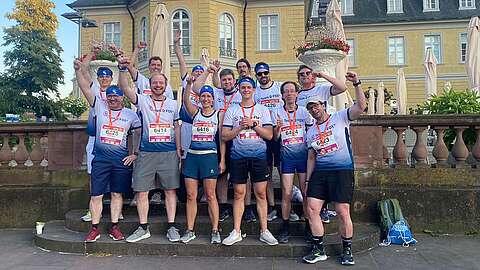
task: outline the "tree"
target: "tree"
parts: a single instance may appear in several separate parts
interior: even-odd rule
[[[88,105],[87,104],[83,99],[79,98],[68,97],[62,100],[63,104],[62,108],[63,107],[65,111],[71,113],[74,117],[78,118],[79,117],[88,109]]]
[[[14,12],[7,17],[16,20],[17,24],[5,30],[4,41],[3,45],[10,48],[4,55],[4,63],[7,68],[1,77],[0,92],[2,99],[0,111],[9,110],[16,113],[26,111],[34,111],[37,116],[45,115],[61,118],[61,111],[59,103],[51,99],[59,100],[58,84],[63,82],[63,73],[60,55],[62,49],[58,43],[54,34],[57,24],[56,17],[50,10],[55,6],[50,1],[42,0],[17,0]]]

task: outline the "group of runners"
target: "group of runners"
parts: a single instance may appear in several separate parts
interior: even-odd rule
[[[168,226],[166,234],[169,241],[187,243],[195,238],[195,223],[199,181],[202,181],[211,223],[211,243],[229,246],[243,240],[241,221],[253,222],[257,220],[250,198],[253,188],[260,231],[259,240],[269,245],[288,242],[293,182],[296,174],[302,195],[307,240],[312,242],[311,252],[302,258],[306,263],[313,263],[327,259],[324,244],[324,230],[320,213],[327,203],[334,203],[343,244],[341,264],[353,265],[352,245],[353,227],[349,212],[354,186],[354,167],[348,129],[350,123],[361,115],[367,105],[360,82],[355,72],[347,72],[346,79],[355,87],[356,103],[351,107],[329,114],[327,109],[329,97],[345,92],[347,87],[344,81],[313,70],[303,64],[297,70],[298,82],[290,81],[281,83],[271,80],[269,64],[261,62],[254,66],[254,80],[251,75],[251,67],[248,59],[239,59],[236,65],[238,76],[230,69],[221,67],[217,60],[207,66],[195,65],[189,74],[180,45],[180,34],[176,33],[174,41],[182,83],[182,106],[177,105],[167,78],[162,72],[162,60],[154,55],[149,61],[150,78],[145,77],[133,65],[137,52],[146,45],[141,43],[130,57],[117,48],[113,50],[117,58],[119,71],[118,85],[111,85],[113,73],[109,68],[102,67],[97,70],[97,81],[93,81],[89,74],[89,62],[97,47],[84,60],[75,60],[74,65],[78,85],[91,107],[88,128],[90,137],[88,145],[91,192],[90,206],[92,227],[84,241],[95,242],[100,236],[99,224],[101,219],[103,194],[111,193],[111,224],[108,233],[112,239],[136,242],[151,237],[148,220],[149,204],[149,191],[160,188],[164,191]],[[125,239],[117,224],[122,217],[123,194],[134,188],[139,224],[138,228]],[[281,176],[282,196],[281,211],[282,227],[275,237],[268,229],[268,222],[276,218],[275,202],[273,196],[272,167],[277,167]],[[187,197],[187,226],[182,236],[175,222],[178,190],[183,176]],[[219,231],[219,223],[233,214],[233,230],[222,240]],[[227,203],[229,181],[233,186],[234,194],[232,211]],[[135,106],[136,112],[124,107],[124,96]],[[324,79],[324,83],[315,84],[317,78]],[[135,83],[133,89],[129,83],[130,78]],[[211,79],[212,85],[205,84]]]

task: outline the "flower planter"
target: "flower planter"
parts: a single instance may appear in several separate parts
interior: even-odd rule
[[[307,51],[302,54],[298,56],[298,60],[310,67],[315,71],[320,71],[329,75],[335,77],[335,66],[342,60],[346,57],[346,54],[342,51],[331,49],[321,49],[314,51]]]
[[[117,62],[112,62],[108,60],[94,60],[90,62],[90,73],[93,80],[96,80],[97,76],[96,73],[99,67],[106,67],[110,68],[113,72],[113,79],[112,84],[117,84],[118,82],[118,74],[119,76],[118,66]]]

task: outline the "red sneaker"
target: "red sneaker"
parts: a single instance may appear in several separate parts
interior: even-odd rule
[[[92,227],[88,235],[86,236],[85,241],[86,242],[96,242],[100,237],[100,230],[98,228],[94,228]]]
[[[124,237],[118,226],[114,226],[109,229],[109,236],[115,241],[123,240],[124,238]]]

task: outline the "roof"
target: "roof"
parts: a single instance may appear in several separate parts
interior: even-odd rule
[[[342,20],[345,25],[360,24],[390,23],[403,22],[435,21],[448,20],[469,19],[473,16],[477,16],[480,12],[480,0],[476,0],[475,9],[465,10],[459,10],[459,0],[439,0],[439,11],[427,12],[423,11],[423,0],[403,0],[403,13],[391,14],[387,14],[387,1],[383,0],[366,0],[356,1],[354,0],[353,12],[354,16],[342,16]]]
[[[93,7],[104,6],[126,5],[133,1],[131,0],[77,0],[69,4],[66,5],[72,8]]]

